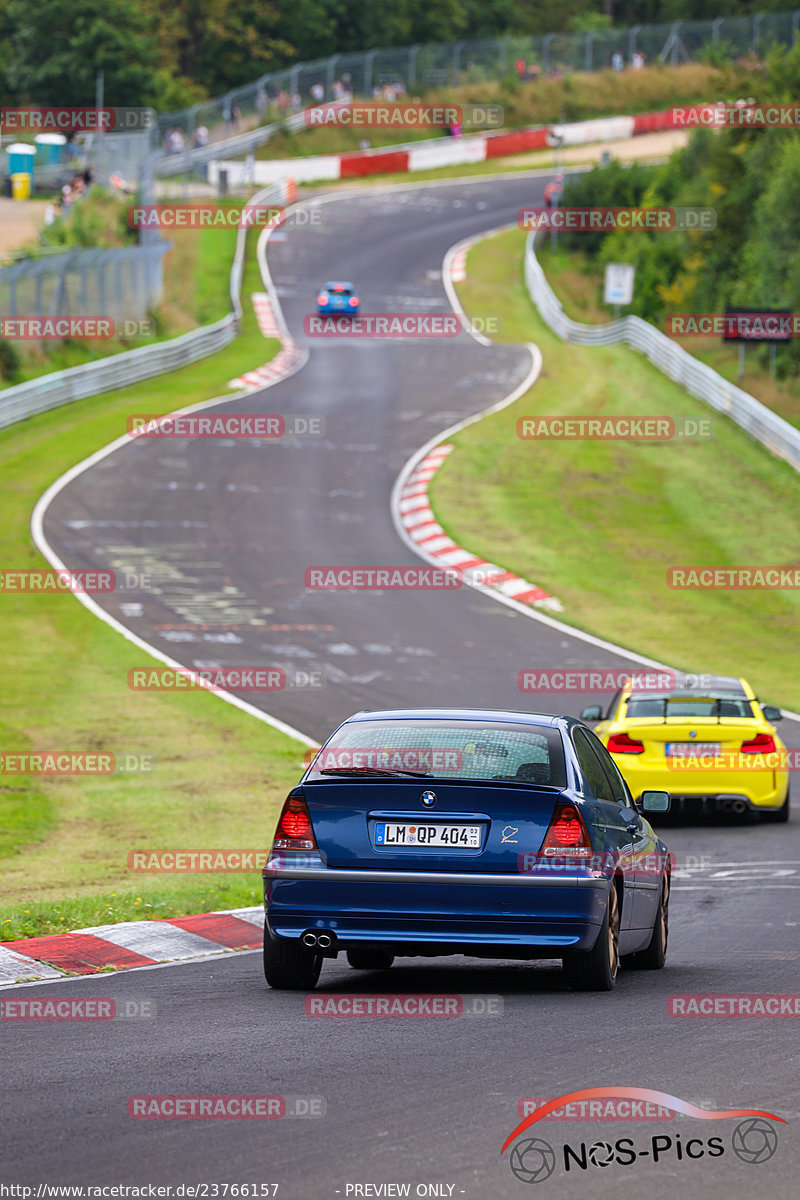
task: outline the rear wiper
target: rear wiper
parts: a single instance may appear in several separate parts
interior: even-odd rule
[[[433,774],[426,772],[409,770],[360,767],[344,767],[342,768],[328,768],[319,770],[319,774],[323,775],[346,776],[368,776],[373,775],[390,777],[395,776],[411,776],[417,778],[433,778]]]

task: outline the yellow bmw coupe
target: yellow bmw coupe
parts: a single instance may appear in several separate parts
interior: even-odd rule
[[[634,675],[612,701],[604,717],[600,706],[583,709],[583,721],[599,721],[595,733],[612,755],[636,799],[646,790],[666,790],[673,796],[673,812],[700,808],[703,812],[760,813],[765,820],[785,822],[790,818],[789,754],[777,735],[774,723],[783,717],[779,709],[760,704],[746,679],[710,676],[676,677],[670,688],[658,689],[639,687]]]

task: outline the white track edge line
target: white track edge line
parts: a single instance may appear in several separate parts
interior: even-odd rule
[[[34,543],[45,559],[58,570],[69,570],[47,541],[43,528],[45,515],[51,502],[67,485],[87,470],[119,449],[136,441],[125,434],[69,469],[50,485],[36,503],[31,518],[31,532]],[[184,672],[187,668],[132,631],[104,609],[89,594],[76,592],[74,597],[89,610],[126,639],[169,667]],[[313,748],[318,747],[318,741],[230,692],[216,689],[212,694],[242,711],[269,725],[277,731]],[[227,404],[252,394],[248,391],[239,391],[231,395],[215,398],[172,411],[178,414],[186,414],[222,404]],[[298,347],[301,355],[296,364],[282,376],[257,390],[264,390],[292,376],[305,366],[309,356],[307,349]],[[289,337],[281,312],[280,326]]]

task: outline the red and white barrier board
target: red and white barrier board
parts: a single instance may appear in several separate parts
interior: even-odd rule
[[[571,146],[626,139],[637,135],[678,128],[693,128],[686,114],[709,106],[687,106],[677,111],[673,110],[627,116],[609,117],[561,125],[534,127],[521,130],[495,132],[459,138],[444,138],[343,154],[245,163],[231,160],[214,161],[209,164],[208,177],[210,183],[217,185],[220,169],[227,172],[229,186],[236,187],[243,184],[264,185],[281,179],[289,166],[295,181],[305,183],[360,177],[378,174],[410,173],[452,165],[464,165],[555,146]]]

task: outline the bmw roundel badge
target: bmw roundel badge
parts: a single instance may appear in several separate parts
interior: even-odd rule
[[[421,802],[427,807],[432,807],[436,802],[437,798],[435,792],[426,789],[421,795]]]

